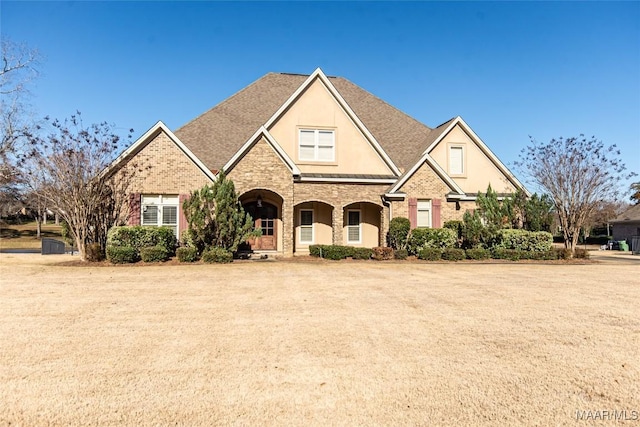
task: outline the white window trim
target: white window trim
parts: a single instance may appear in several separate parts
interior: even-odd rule
[[[179,238],[180,234],[180,204],[178,195],[141,194],[140,199],[140,225],[152,227],[158,227],[162,226],[173,227],[173,225],[165,224],[163,222],[163,207],[176,207],[176,222],[175,226],[176,232],[176,238]],[[144,211],[146,206],[154,206],[158,207],[157,220],[157,224],[144,224]],[[150,201],[145,203],[145,199]],[[165,200],[169,198],[169,202]]]
[[[448,166],[447,170],[448,170],[450,176],[455,177],[462,177],[466,176],[467,172],[466,163],[466,144],[462,143],[449,143],[447,153]],[[456,173],[452,172],[451,163],[451,153],[453,148],[461,150],[461,161],[462,173]]]
[[[433,203],[431,199],[418,199],[416,206],[417,216],[418,220],[421,216],[419,215],[420,211],[428,211],[429,213],[428,217],[429,219],[429,224],[427,225],[421,225],[419,222],[415,225],[420,228],[432,228],[433,226]],[[420,202],[424,203],[428,202],[429,206],[428,209],[420,209]]]
[[[362,243],[362,210],[360,209],[351,209],[347,210],[347,243],[351,243],[358,244]],[[355,240],[350,240],[349,237],[349,228],[352,227],[356,227],[352,225],[349,225],[349,213],[351,212],[358,212],[359,214],[359,221],[358,226],[357,226],[359,231],[358,234],[359,239],[357,241]]]
[[[298,238],[299,243],[305,245],[310,245],[314,244],[315,240],[315,214],[314,209],[300,209],[299,214],[299,224],[300,230],[304,227],[311,227],[311,241],[302,241],[302,233],[300,232]],[[312,218],[312,222],[311,226],[305,225],[302,224],[302,212],[311,212]]]
[[[298,160],[301,162],[308,162],[331,163],[335,163],[336,159],[336,133],[335,129],[317,128],[312,128],[302,127],[298,129],[298,139],[297,143],[298,155]],[[319,159],[319,133],[322,132],[331,132],[333,137],[332,154],[332,158],[328,160]],[[301,151],[301,134],[304,130],[308,132],[313,131],[314,133],[314,154],[313,159],[302,159],[300,155]]]

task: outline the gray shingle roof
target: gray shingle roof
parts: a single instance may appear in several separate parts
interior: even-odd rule
[[[309,76],[303,75],[269,73],[180,128],[174,133],[210,170],[219,170],[254,133],[262,125],[276,112]],[[424,150],[439,135],[449,122],[438,127],[434,132],[428,127],[344,78],[338,77],[329,77],[330,81],[398,167],[408,169],[417,161]]]
[[[636,204],[625,211],[616,218],[610,222],[614,223],[623,222],[640,222],[640,204]]]

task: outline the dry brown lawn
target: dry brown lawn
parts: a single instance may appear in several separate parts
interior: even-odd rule
[[[0,425],[48,426],[53,425],[187,425],[432,425],[436,426],[509,425],[636,425],[632,411],[640,411],[640,264],[604,265],[600,264],[570,265],[389,262],[248,262],[225,265],[174,265],[131,267],[84,267],[56,265],[71,256],[0,255]],[[623,411],[627,420],[576,421],[576,411]]]

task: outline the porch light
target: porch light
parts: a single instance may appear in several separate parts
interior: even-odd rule
[[[257,197],[256,206],[260,208],[262,207],[262,198],[260,194]]]

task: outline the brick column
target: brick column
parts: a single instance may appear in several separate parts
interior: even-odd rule
[[[384,205],[381,207],[380,218],[380,227],[379,229],[380,233],[379,242],[380,246],[387,246],[387,237],[389,222],[389,207]]]
[[[283,240],[283,255],[287,257],[293,256],[293,235],[294,227],[293,202],[292,197],[288,200],[284,200],[282,207]]]
[[[343,220],[344,212],[342,207],[339,205],[337,206],[333,206],[333,210],[332,217],[333,222],[332,226],[333,230],[333,245],[344,245],[343,238]]]

